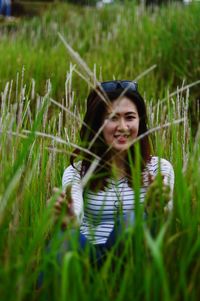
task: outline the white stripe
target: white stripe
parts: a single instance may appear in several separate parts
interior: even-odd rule
[[[80,171],[81,161],[76,164],[76,169],[71,166],[68,167],[64,172],[62,180],[63,190],[67,185],[72,184],[72,196],[74,203],[74,207],[75,213],[79,219],[81,225],[80,230],[92,243],[96,244],[105,243],[109,236],[114,226],[114,223],[118,208],[121,204],[123,208],[123,212],[127,212],[135,209],[135,194],[131,187],[128,186],[128,182],[126,178],[122,179],[117,182],[112,179],[108,179],[108,185],[105,189],[105,191],[100,191],[97,193],[90,191],[84,193],[85,203],[83,207],[83,189],[81,184]],[[154,178],[157,174],[159,170],[164,177],[165,184],[169,185],[171,189],[171,195],[173,194],[174,178],[174,173],[172,165],[167,160],[156,157],[152,157],[150,162],[147,165],[143,173],[144,181],[143,187],[140,188],[140,196],[139,205],[144,202],[145,195],[149,185],[149,182],[148,173]],[[173,202],[170,200],[169,208],[173,207]]]

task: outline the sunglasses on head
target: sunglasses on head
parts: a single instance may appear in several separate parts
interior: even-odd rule
[[[138,87],[138,86],[137,82],[135,82],[128,80],[113,80],[115,81],[111,81],[101,82],[100,84],[104,91],[107,92],[112,92],[119,89],[124,89],[124,90],[136,92]]]

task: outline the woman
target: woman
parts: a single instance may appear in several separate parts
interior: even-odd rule
[[[161,194],[167,194],[168,203],[165,208],[170,208],[174,182],[174,174],[172,166],[167,160],[152,156],[150,143],[147,131],[147,120],[145,103],[138,91],[136,82],[128,81],[111,81],[103,82],[89,94],[87,101],[87,108],[83,124],[80,132],[81,146],[91,152],[85,152],[75,149],[70,160],[71,165],[64,171],[62,182],[63,188],[63,192],[58,197],[54,207],[56,216],[59,216],[63,206],[67,204],[67,211],[62,226],[68,227],[70,223],[75,221],[80,229],[80,243],[83,248],[87,242],[97,248],[100,256],[114,244],[119,233],[122,225],[133,225],[136,206],[142,207],[144,205],[146,193],[150,196],[146,204],[147,213],[150,213],[152,190],[158,189],[154,180],[159,173],[163,182]],[[99,158],[99,162],[88,183],[84,188],[82,187],[83,179],[89,170],[94,158],[92,154]],[[141,169],[141,178],[138,182],[138,170]],[[158,203],[154,209],[155,211],[162,207]],[[74,160],[76,156],[80,157],[79,161],[75,163]],[[139,188],[139,199],[135,193]],[[120,226],[116,231],[116,225]],[[137,138],[138,143],[134,143]],[[141,139],[138,138],[142,135]]]

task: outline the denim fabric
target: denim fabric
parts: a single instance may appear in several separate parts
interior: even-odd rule
[[[81,233],[79,229],[73,229],[66,231],[60,231],[57,236],[52,238],[48,244],[46,248],[46,252],[50,253],[55,240],[58,247],[58,249],[56,254],[56,258],[59,265],[62,265],[62,261],[67,251],[71,251],[76,250],[81,254],[83,252],[87,249],[89,253],[90,259],[91,264],[97,267],[101,267],[106,258],[106,253],[110,250],[120,237],[124,230],[128,229],[129,227],[133,227],[135,222],[135,212],[131,211],[117,218],[114,228],[110,234],[108,239],[105,244],[101,244],[95,245],[90,242],[85,235]],[[43,282],[44,274],[41,272],[38,278],[37,287],[40,288]],[[143,218],[146,219],[146,215],[144,214]]]
[[[79,229],[72,229],[66,232],[61,230],[56,238],[61,241],[57,254],[57,260],[60,265],[64,256],[67,251],[75,250],[80,253],[84,251],[88,248],[92,264],[95,263],[98,265],[101,264],[106,256],[107,250],[108,252],[120,237],[124,230],[134,226],[135,220],[135,212],[131,211],[117,218],[113,229],[109,236],[107,241],[103,244],[98,244],[96,245],[91,243],[84,234],[81,233]],[[51,241],[47,249],[47,250],[51,250]],[[145,221],[146,216],[144,212],[143,218]],[[78,246],[78,251],[77,249]]]

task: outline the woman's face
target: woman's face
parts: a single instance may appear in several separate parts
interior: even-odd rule
[[[117,100],[112,103],[107,112],[104,119],[104,123],[103,136],[105,141],[107,145],[112,147],[113,150],[118,151],[124,151],[128,149],[132,141],[138,136],[139,124],[139,117],[136,105],[127,97],[123,97],[119,100]]]

